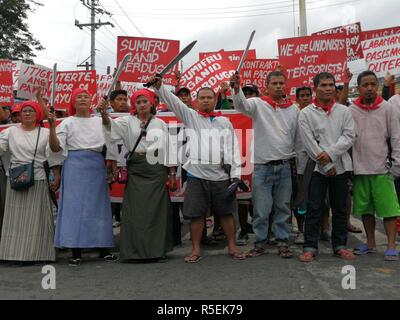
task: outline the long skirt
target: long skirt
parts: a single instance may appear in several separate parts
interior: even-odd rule
[[[167,188],[165,184],[167,180],[167,169],[161,164],[151,165],[147,162],[145,155],[140,155],[135,153],[132,157],[128,164],[128,180],[125,192],[122,210],[120,256],[121,260],[136,259],[153,259],[162,257],[173,248],[172,225],[172,208]]]
[[[57,217],[55,241],[55,246],[61,248],[109,248],[114,247],[111,207],[106,176],[106,170],[104,158],[100,153],[92,151],[83,150],[81,151],[69,151],[68,156],[63,166],[59,206]]]
[[[47,181],[37,180],[34,185],[25,191],[16,191],[11,189],[9,181],[7,184],[5,209],[0,246],[0,260],[21,261],[55,261],[56,257],[53,244],[54,232],[53,212],[49,193]]]

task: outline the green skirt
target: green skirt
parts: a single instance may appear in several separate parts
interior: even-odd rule
[[[161,164],[151,165],[146,161],[146,156],[135,153],[127,164],[128,174],[128,179],[123,202],[121,224],[121,232],[120,255],[121,260],[140,259],[155,259],[165,256],[165,254],[173,249],[172,224],[172,208],[167,188],[165,184],[168,178],[167,168]]]

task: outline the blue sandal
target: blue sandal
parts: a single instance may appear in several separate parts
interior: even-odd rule
[[[372,253],[376,253],[378,251],[374,248],[369,248],[367,244],[364,243],[359,246],[359,247],[354,249],[353,252],[353,254],[358,255],[364,255]]]
[[[397,250],[393,249],[389,249],[384,252],[385,257],[384,260],[387,261],[398,261],[399,259],[399,252]]]

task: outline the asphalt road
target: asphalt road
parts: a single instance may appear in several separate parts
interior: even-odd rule
[[[361,257],[351,264],[355,269],[356,290],[346,290],[342,289],[342,268],[350,264],[333,256],[328,243],[321,243],[321,254],[316,261],[310,264],[302,264],[297,259],[285,260],[278,257],[276,248],[271,247],[266,255],[244,261],[234,261],[228,257],[226,248],[223,242],[216,248],[206,249],[203,253],[203,260],[196,264],[185,264],[182,259],[190,250],[190,242],[186,234],[182,247],[177,247],[170,255],[170,261],[166,263],[140,264],[127,264],[116,262],[109,263],[96,259],[96,252],[85,252],[84,263],[78,268],[68,267],[68,252],[59,253],[59,261],[53,265],[56,271],[56,290],[43,290],[42,285],[42,266],[22,267],[12,266],[8,264],[0,264],[0,299],[128,299],[169,300],[173,299],[214,300],[314,299],[359,299],[363,300],[374,299],[400,299],[400,262],[383,262],[383,255],[385,240],[381,223],[378,223],[378,233],[379,253]],[[350,235],[349,247],[356,247],[363,239],[363,235]],[[301,251],[301,247],[293,246],[298,255]],[[251,249],[251,244],[243,249]],[[359,221],[354,222],[359,225]]]

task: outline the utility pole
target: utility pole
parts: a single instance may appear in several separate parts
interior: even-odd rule
[[[300,22],[300,36],[306,36],[308,35],[307,28],[307,21],[306,4],[306,0],[299,0],[299,4]]]
[[[96,14],[106,14],[110,16],[112,15],[108,12],[99,8],[98,9],[99,4],[99,0],[81,0],[82,4],[86,7],[91,10],[91,19],[90,23],[86,23],[80,24],[78,20],[75,20],[75,26],[79,27],[82,30],[84,26],[89,28],[91,32],[91,50],[90,57],[81,63],[77,67],[84,67],[88,68],[89,65],[91,70],[95,70],[96,66],[96,51],[95,42],[96,30],[102,26],[109,25],[113,27],[115,26],[109,22],[102,22],[99,20],[96,24]],[[90,58],[90,65],[88,63],[89,58]]]

